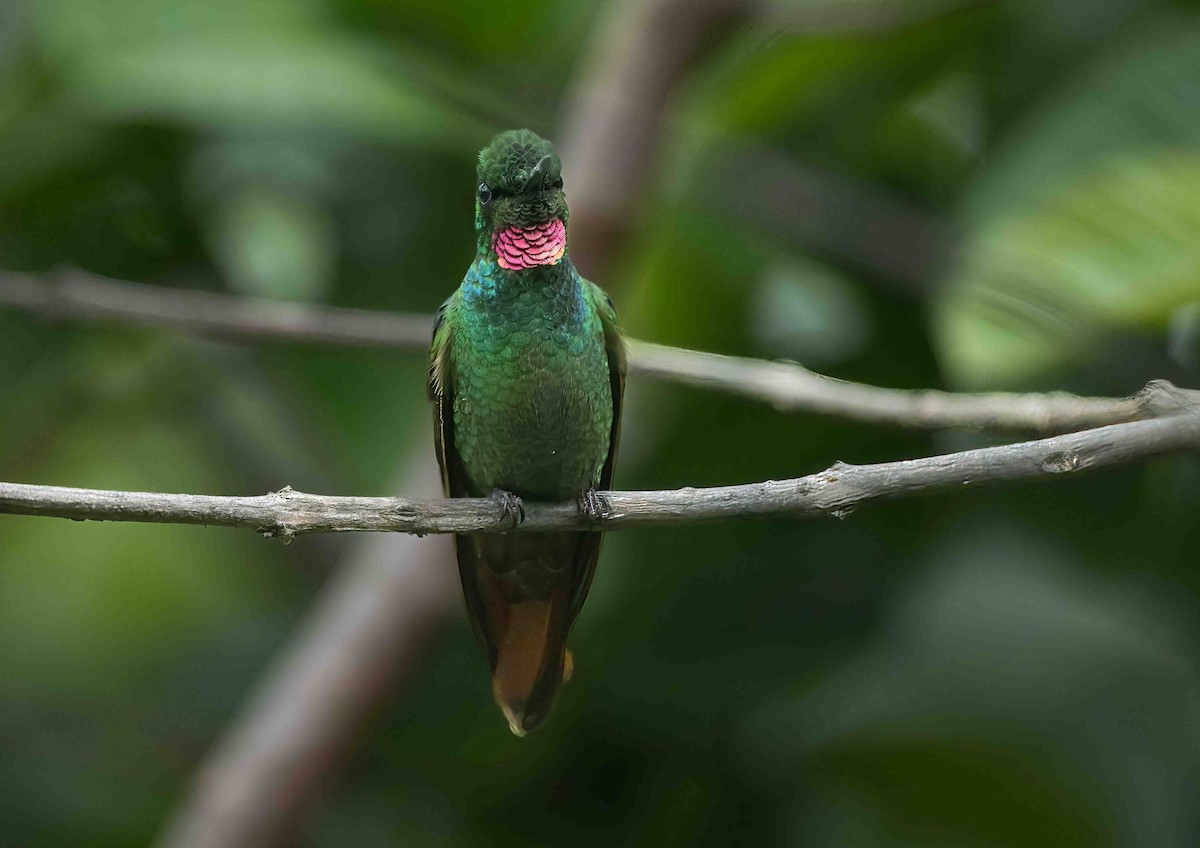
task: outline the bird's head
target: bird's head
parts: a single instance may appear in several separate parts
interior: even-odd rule
[[[527,129],[505,131],[495,136],[479,155],[476,192],[476,226],[481,252],[494,252],[500,265],[508,270],[518,270],[559,263],[565,254],[568,211],[564,193],[560,160],[549,142]]]

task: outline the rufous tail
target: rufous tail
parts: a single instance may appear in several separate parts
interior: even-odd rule
[[[526,708],[540,679],[547,660],[548,639],[551,615],[551,603],[547,601],[530,601],[511,605],[508,609],[503,633],[497,647],[497,658],[493,676],[493,694],[505,716],[513,733],[519,736],[525,735]]]

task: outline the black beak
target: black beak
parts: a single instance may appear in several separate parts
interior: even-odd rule
[[[538,190],[542,190],[545,186],[545,182],[549,172],[552,158],[549,154],[540,159],[531,171],[518,193],[526,194],[536,183]]]

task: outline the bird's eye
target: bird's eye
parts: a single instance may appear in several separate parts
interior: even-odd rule
[[[486,205],[492,200],[492,191],[486,183],[481,182],[478,187],[478,196],[481,204]]]
[[[550,183],[550,186],[557,189],[562,189],[564,184],[563,179],[560,177]]]

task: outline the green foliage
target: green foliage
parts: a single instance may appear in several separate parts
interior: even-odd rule
[[[1038,845],[1189,846],[1197,843],[1200,580],[1200,462],[1183,457],[1073,482],[877,506],[836,523],[770,521],[624,532],[609,538],[573,642],[578,668],[547,724],[515,741],[497,714],[465,618],[430,635],[429,658],[383,715],[302,845]],[[1127,394],[1151,376],[1197,384],[1195,303],[1200,302],[1200,25],[1193,4],[1163,0],[1013,0],[933,14],[881,31],[835,23],[878,22],[904,4],[825,0],[774,6],[836,22],[802,38],[761,24],[734,28],[692,68],[672,111],[634,235],[603,282],[634,336],[737,354],[794,358],[849,379],[904,387],[1049,387]],[[431,312],[456,286],[473,254],[474,152],[500,127],[526,125],[552,139],[603,12],[579,1],[390,3],[386,0],[20,0],[0,5],[0,268],[40,272],[68,262],[120,278],[361,307]],[[288,548],[232,530],[0,519],[0,845],[146,845],[216,736],[308,608],[348,540],[304,537]],[[0,479],[99,487],[252,494],[285,486],[334,493],[385,494],[412,448],[430,450],[422,355],[198,342],[170,332],[67,327],[0,312]],[[832,464],[906,458],[978,443],[978,436],[912,434],[789,415],[717,395],[630,380],[618,485],[650,489],[788,477]]]
[[[1152,24],[1136,27],[1048,96],[969,193],[965,207],[970,225],[963,257],[939,305],[937,342],[949,375],[960,385],[1018,385],[1064,364],[1080,365],[1093,360],[1115,332],[1161,333],[1175,310],[1200,299],[1200,248],[1195,237],[1200,220],[1196,150],[1200,142],[1200,90],[1193,72],[1200,58],[1200,23],[1168,13]]]
[[[948,372],[958,384],[972,386],[1018,385],[1055,366],[1091,360],[1110,343],[1112,331],[1162,332],[1174,310],[1200,299],[1200,203],[1200,157],[1190,150],[1145,154],[1116,163],[1065,188],[1060,194],[1027,212],[982,228],[962,259],[962,267],[939,305],[938,338]]]

